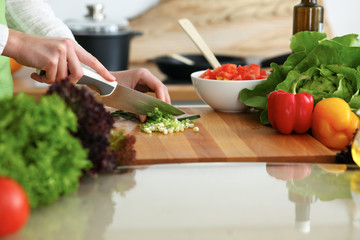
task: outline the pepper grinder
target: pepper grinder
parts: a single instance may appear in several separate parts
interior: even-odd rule
[[[293,34],[296,34],[297,32],[306,31],[314,31],[323,32],[323,28],[324,10],[323,6],[319,5],[316,0],[301,0],[301,3],[295,6],[293,12]]]

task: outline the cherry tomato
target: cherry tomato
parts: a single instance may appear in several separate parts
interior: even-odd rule
[[[23,188],[15,181],[9,178],[5,177],[0,177],[0,237],[12,234],[16,232],[22,228],[25,224],[29,216],[30,212],[30,208],[28,199],[26,194]]]

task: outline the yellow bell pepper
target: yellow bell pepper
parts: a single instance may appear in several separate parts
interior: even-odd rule
[[[356,114],[352,112],[347,102],[340,98],[327,98],[317,103],[314,109],[312,120],[312,133],[314,137],[327,147],[335,149],[343,149],[350,143],[353,138],[356,131],[360,126],[360,122],[359,118]]]

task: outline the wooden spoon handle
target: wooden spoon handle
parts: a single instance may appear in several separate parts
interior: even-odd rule
[[[215,68],[221,66],[221,65],[215,56],[206,43],[193,25],[190,20],[186,19],[180,19],[178,21],[180,25],[194,43],[202,53],[207,60],[213,68]]]
[[[189,65],[194,65],[195,63],[194,61],[181,55],[177,54],[171,54],[168,56],[184,64]]]

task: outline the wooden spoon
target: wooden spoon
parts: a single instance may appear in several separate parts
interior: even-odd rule
[[[172,58],[184,64],[189,65],[194,65],[195,63],[194,61],[181,55],[177,54],[171,54],[167,55],[171,58]]]
[[[194,43],[198,48],[213,68],[215,68],[221,66],[221,65],[213,53],[203,39],[194,26],[189,19],[180,19],[178,21],[180,25]]]

